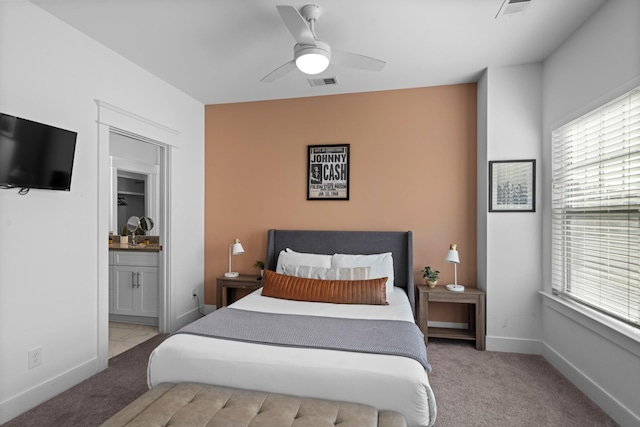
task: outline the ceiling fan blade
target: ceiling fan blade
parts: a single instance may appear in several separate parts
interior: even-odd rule
[[[335,64],[368,71],[380,71],[385,67],[386,62],[377,59],[362,55],[352,53],[337,51],[333,50],[331,56],[331,62]]]
[[[259,81],[264,82],[272,82],[282,77],[290,72],[297,67],[294,60],[291,60],[276,69],[264,77]]]
[[[278,5],[277,8],[284,23],[296,41],[297,43],[315,46],[316,44],[315,39],[306,21],[295,7],[286,5]]]

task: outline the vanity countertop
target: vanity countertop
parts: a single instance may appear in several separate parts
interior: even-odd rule
[[[150,245],[138,244],[136,245],[128,244],[112,243],[108,245],[110,251],[128,251],[151,252],[159,252],[162,250],[162,246],[157,244],[148,244]]]

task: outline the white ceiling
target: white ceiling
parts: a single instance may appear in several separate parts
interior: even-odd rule
[[[316,25],[317,36],[331,45],[333,49],[362,54],[388,62],[382,72],[369,72],[332,65],[319,76],[307,76],[296,70],[273,83],[261,83],[260,79],[277,67],[292,59],[294,40],[280,18],[276,5],[287,4],[300,8],[309,2],[279,0],[33,0],[37,5],[204,104],[214,104],[444,85],[477,81],[483,69],[489,66],[502,66],[542,61],[607,0],[533,0],[524,15],[495,18],[504,0],[317,0],[323,13]],[[339,84],[335,86],[310,87],[307,77],[337,77]]]

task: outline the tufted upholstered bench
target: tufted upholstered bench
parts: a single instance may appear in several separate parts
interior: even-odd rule
[[[213,427],[229,426],[240,427],[329,427],[334,425],[344,427],[406,427],[406,419],[400,414],[393,411],[380,411],[371,406],[353,403],[349,403],[247,390],[193,383],[163,383],[154,387],[105,422],[102,426],[106,427],[125,426],[158,426]]]

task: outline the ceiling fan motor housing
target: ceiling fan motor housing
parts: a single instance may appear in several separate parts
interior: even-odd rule
[[[310,4],[305,6],[304,6],[301,11],[301,15],[302,15],[304,19],[308,21],[312,19],[315,20],[319,19],[321,15],[321,7],[315,4]]]

